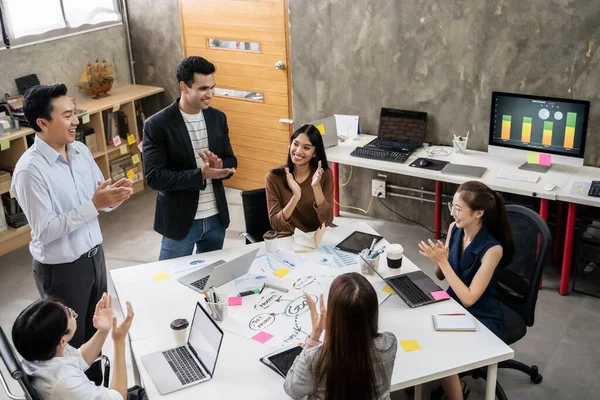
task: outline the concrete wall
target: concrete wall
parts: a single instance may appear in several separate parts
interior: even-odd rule
[[[114,87],[131,83],[124,25],[114,27],[14,49],[0,50],[0,93],[18,94],[15,78],[35,73],[43,84],[62,82],[66,84],[70,95],[76,98],[86,96],[85,92],[81,91],[76,87],[87,63],[96,59],[104,59],[113,64],[113,68],[115,80]]]
[[[377,2],[365,0],[289,0],[294,121],[301,123],[337,113],[360,115],[363,132],[377,132],[380,107],[389,107],[429,112],[428,142],[450,144],[453,133],[460,134],[470,130],[469,148],[486,151],[489,121],[491,91],[497,90],[590,100],[592,104],[584,164],[600,166],[600,23],[600,2],[560,0],[502,0],[491,2],[475,0],[426,0]],[[351,183],[342,190],[342,202],[367,207],[371,194],[358,188],[369,186],[375,172],[354,169]],[[407,200],[396,199],[388,201],[394,208],[431,226],[433,207],[414,204]],[[392,182],[433,189],[432,182],[391,176]],[[369,215],[388,219],[392,214],[378,205]],[[342,179],[350,173],[345,167],[341,173]]]

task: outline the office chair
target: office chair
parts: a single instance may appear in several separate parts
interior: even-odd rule
[[[272,229],[270,224],[267,207],[266,192],[264,188],[249,190],[241,192],[243,209],[245,220],[245,232],[241,233],[246,239],[246,244],[261,242],[263,241],[263,234]]]
[[[11,393],[2,373],[0,371],[0,382],[6,394],[10,399],[17,400],[40,400],[28,377],[24,372],[21,364],[11,346],[2,328],[0,326],[0,355],[7,369],[10,376],[14,379],[18,381],[24,393],[25,397],[19,397]]]
[[[534,211],[522,205],[506,205],[509,224],[511,228],[515,251],[511,264],[499,271],[497,289],[504,315],[505,323],[502,339],[507,345],[511,345],[525,336],[528,327],[533,326],[539,285],[542,275],[545,259],[551,246],[551,233],[545,221]],[[498,363],[498,368],[505,368],[519,370],[529,375],[531,381],[535,384],[541,383],[543,378],[535,364],[530,366],[516,360],[509,360]],[[488,370],[480,368],[459,375],[486,379]],[[506,395],[499,382],[496,384],[496,397],[501,400],[507,399]]]

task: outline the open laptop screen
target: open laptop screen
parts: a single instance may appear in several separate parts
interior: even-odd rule
[[[190,334],[188,340],[188,344],[202,363],[212,378],[217,359],[223,336],[223,332],[214,321],[201,306],[197,303],[194,316],[190,330]]]
[[[427,128],[427,113],[423,112],[385,108],[381,108],[378,134],[378,138],[387,140],[402,141],[408,141],[413,143],[422,144],[425,140]]]

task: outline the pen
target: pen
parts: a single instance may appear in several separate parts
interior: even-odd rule
[[[367,259],[372,259],[379,255],[380,254],[385,250],[385,247],[384,247],[380,249],[368,255],[367,254]]]
[[[369,249],[369,254],[368,252],[369,256],[373,250],[375,245],[377,241],[377,240],[378,239],[374,238],[371,245]]]
[[[238,296],[242,296],[241,297],[254,294],[258,294],[261,293],[262,289],[257,288],[255,289],[244,291],[239,293]]]
[[[441,316],[464,316],[467,314],[461,313],[452,313],[448,314],[438,314]]]
[[[287,288],[272,284],[268,282],[265,282],[263,288],[266,287],[272,288],[283,292],[287,293],[290,291]]]

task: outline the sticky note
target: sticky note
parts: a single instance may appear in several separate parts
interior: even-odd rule
[[[118,136],[114,136],[116,137],[113,137],[112,141],[114,145],[115,146],[119,146],[121,143],[121,138]]]
[[[551,165],[551,155],[547,154],[540,154],[539,161],[539,163],[540,165],[549,166]]]
[[[323,124],[320,124],[315,126],[320,133],[321,135],[325,135],[325,131],[324,126]]]
[[[135,165],[139,163],[140,161],[139,155],[138,154],[134,154],[131,159],[133,164]]]
[[[290,270],[287,268],[283,267],[279,269],[272,272],[275,274],[275,275],[281,278],[285,277],[286,275],[290,273]]]
[[[432,297],[436,300],[449,299],[450,297],[446,291],[442,290],[439,291],[431,292]]]
[[[5,140],[0,141],[0,151],[2,151],[6,150],[10,148],[10,141],[7,139]]]
[[[120,155],[124,155],[129,153],[128,146],[125,144],[123,144],[123,145],[119,147]]]
[[[142,154],[143,150],[143,146],[142,142],[139,142],[137,148],[138,146],[138,149]]]
[[[540,158],[540,154],[535,152],[528,152],[527,157],[527,163],[532,164],[539,164]]]
[[[262,331],[252,337],[252,339],[253,339],[263,344],[269,340],[274,337],[274,336],[266,332]]]
[[[394,290],[388,285],[386,285],[382,290],[382,292],[394,295],[396,294]]]
[[[155,274],[153,275],[153,279],[157,282],[164,280],[170,279],[169,278],[169,274],[165,272],[166,273],[161,273]]]
[[[128,144],[131,145],[136,142],[135,136],[133,134],[129,134],[127,137]]]
[[[113,112],[117,112],[120,108],[120,104],[116,104],[118,105],[114,105],[112,110]]]
[[[415,351],[416,350],[420,350],[421,348],[417,340],[401,340],[400,343],[401,346],[405,352]]]
[[[242,300],[243,300],[241,296],[237,296],[233,297],[229,297],[228,300],[228,305],[231,306],[241,306],[242,304]]]
[[[81,119],[83,124],[85,124],[90,122],[90,116],[89,114],[86,114],[82,115]]]
[[[133,180],[135,178],[135,174],[132,169],[130,169],[128,170],[126,176],[127,174],[128,179]]]

